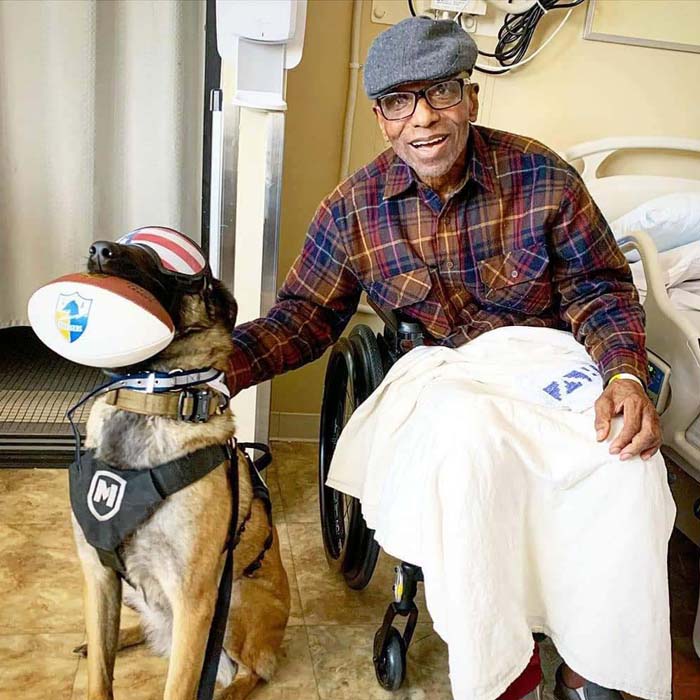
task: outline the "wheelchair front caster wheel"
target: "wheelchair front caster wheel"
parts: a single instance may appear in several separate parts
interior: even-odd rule
[[[374,663],[376,676],[380,685],[387,690],[393,691],[400,688],[405,678],[406,668],[406,646],[403,638],[397,629],[392,626],[388,631],[383,647],[377,648],[381,641],[382,630],[380,629],[375,636],[374,645]]]

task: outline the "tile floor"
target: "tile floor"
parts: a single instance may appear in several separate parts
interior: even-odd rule
[[[275,464],[268,472],[285,565],[292,585],[292,611],[275,681],[254,691],[253,700],[372,700],[382,698],[398,700],[450,700],[446,647],[432,631],[421,591],[419,595],[420,620],[409,653],[406,686],[394,694],[382,690],[375,681],[371,655],[372,640],[390,598],[394,562],[383,554],[369,588],[361,592],[350,591],[326,566],[320,535],[316,489],[316,454],[313,446],[294,443],[274,443]],[[67,472],[63,470],[0,470],[0,680],[0,700],[83,700],[86,696],[86,663],[71,652],[83,637],[80,570],[74,552],[68,516]],[[680,534],[675,534],[671,546],[671,580],[674,645],[674,700],[700,700],[700,660],[695,656],[690,639],[697,596],[698,572],[696,548]],[[117,699],[150,700],[162,697],[166,663],[142,647],[121,652],[116,663],[115,695]],[[545,698],[551,698],[552,677],[559,660],[553,647],[547,641],[541,646],[545,672]],[[126,611],[127,623],[133,613]]]

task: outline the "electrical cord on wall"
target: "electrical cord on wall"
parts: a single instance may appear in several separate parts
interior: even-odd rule
[[[516,13],[507,13],[498,34],[498,39],[496,47],[493,53],[479,50],[479,55],[496,60],[501,67],[475,64],[475,69],[483,73],[495,75],[504,74],[532,60],[541,50],[545,48],[564,25],[575,7],[582,4],[584,0],[536,0],[529,9]],[[525,57],[539,22],[548,11],[568,8],[569,10],[563,20],[542,45],[531,56]],[[409,11],[412,15],[416,16],[413,0],[408,0]],[[455,21],[460,21],[462,13],[455,16]]]
[[[573,8],[581,4],[584,0],[570,0],[566,3],[559,0],[539,0],[530,9],[521,14],[507,14],[498,35],[498,40],[494,53],[479,50],[480,55],[496,59],[506,70],[510,70],[524,63],[534,57],[535,53],[526,59],[525,57],[538,24],[541,19],[548,11],[569,8],[569,11],[559,26],[536,53],[546,46],[556,34],[568,18]],[[476,69],[486,73],[490,70],[477,65]]]

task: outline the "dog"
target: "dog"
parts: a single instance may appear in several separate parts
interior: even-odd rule
[[[205,476],[172,495],[124,542],[121,552],[126,571],[125,586],[115,570],[104,566],[73,515],[74,536],[84,576],[84,603],[87,641],[88,693],[89,700],[112,700],[113,671],[117,649],[147,641],[156,653],[170,657],[164,695],[168,700],[193,700],[197,692],[222,568],[233,507],[229,479],[230,462],[224,460]],[[271,679],[289,615],[290,597],[288,580],[281,561],[278,536],[262,501],[254,495],[252,479],[243,457],[239,453],[237,527],[241,535],[235,550],[231,602],[224,645],[218,665],[216,700],[244,700],[260,680]],[[151,292],[172,317],[175,327],[174,339],[161,353],[136,367],[120,368],[119,372],[188,370],[210,367],[225,371],[233,346],[231,333],[236,321],[237,305],[222,283],[206,274],[197,289],[182,289],[172,275],[165,274],[151,252],[139,246],[110,243],[100,251],[91,246],[87,271],[122,277]],[[171,417],[137,414],[108,404],[107,395],[96,398],[87,421],[85,447],[114,468],[136,470],[156,466],[208,446],[227,444],[235,434],[234,418],[228,409],[210,417],[206,423],[185,422]],[[123,591],[124,602],[140,614],[140,627],[118,631]],[[264,552],[260,565],[251,575],[244,570]]]

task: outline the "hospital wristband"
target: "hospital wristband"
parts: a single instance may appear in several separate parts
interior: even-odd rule
[[[608,386],[616,380],[621,379],[628,379],[633,380],[640,384],[644,388],[644,384],[639,378],[634,375],[630,373],[620,373],[613,375],[610,379],[607,384]]]

